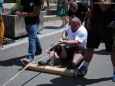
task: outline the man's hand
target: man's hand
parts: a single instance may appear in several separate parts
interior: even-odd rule
[[[27,12],[22,12],[22,15],[20,15],[24,17],[27,16]]]
[[[65,41],[62,37],[58,42],[60,43],[58,44],[65,44],[66,43],[66,39]]]
[[[16,11],[15,14],[19,16],[21,16],[21,12],[20,11]]]
[[[23,17],[27,15],[27,13],[25,12],[16,11],[16,13],[15,14],[19,16],[23,16]]]
[[[67,37],[63,37],[59,40],[67,40]]]
[[[91,28],[91,22],[89,18],[87,21],[86,27],[88,28],[86,29],[89,29]]]

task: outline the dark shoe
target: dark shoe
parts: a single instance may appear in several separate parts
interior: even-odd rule
[[[39,55],[42,54],[42,51],[38,51],[40,52],[35,52],[35,55]]]
[[[49,66],[54,66],[54,61],[50,60],[49,61],[47,64]]]
[[[46,65],[50,66],[54,66],[54,61],[50,60],[46,60],[48,61],[39,61],[38,64],[39,65],[45,66]]]
[[[47,63],[47,61],[39,61],[38,64],[39,65],[45,66]]]
[[[23,59],[22,62],[23,64],[27,64],[33,61],[34,60],[28,59]]]
[[[114,72],[112,81],[115,82],[115,72]]]
[[[86,75],[87,71],[87,70],[86,66],[81,66],[78,70],[78,74],[79,76],[83,76]]]
[[[72,60],[69,60],[67,63],[67,69],[73,69],[74,67],[74,62],[73,64]]]

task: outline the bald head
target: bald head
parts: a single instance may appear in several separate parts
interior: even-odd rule
[[[72,32],[74,32],[80,28],[81,26],[81,22],[79,18],[75,17],[71,20],[71,24],[70,24]]]
[[[76,2],[71,2],[69,3],[70,9],[73,13],[77,12],[78,8],[78,6]]]
[[[81,21],[78,17],[74,17],[71,21],[72,22],[74,22],[80,25],[81,25]]]
[[[70,7],[78,6],[76,2],[69,2]]]

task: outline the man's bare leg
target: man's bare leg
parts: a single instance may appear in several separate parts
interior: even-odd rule
[[[88,67],[91,60],[93,56],[93,54],[94,48],[88,48],[88,50],[87,48],[84,56],[84,60],[78,69],[79,71],[80,76],[81,75],[85,75],[87,72]]]

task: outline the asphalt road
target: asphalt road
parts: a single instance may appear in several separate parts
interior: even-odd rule
[[[111,62],[110,56],[109,53],[105,52],[105,46],[102,42],[99,47],[99,48],[94,51],[94,55],[89,67],[87,75],[83,77],[77,78],[70,77],[57,75],[44,73],[40,72],[33,71],[27,70],[25,70],[9,83],[5,86],[115,86],[115,83],[111,81],[112,77],[113,69]],[[27,53],[27,48],[28,46],[27,39],[23,39],[25,40],[22,42],[18,41],[17,44],[6,46],[2,49],[0,51],[0,86],[1,86],[5,83],[21,70],[23,67],[23,65],[20,60],[26,57]],[[42,44],[43,50],[44,51],[49,48],[49,46],[57,41],[57,39],[59,39],[61,35],[61,30],[58,30],[59,33],[55,32],[51,33],[52,35],[43,34],[46,36],[40,36],[41,38],[40,40]],[[47,55],[46,53],[43,57]]]

